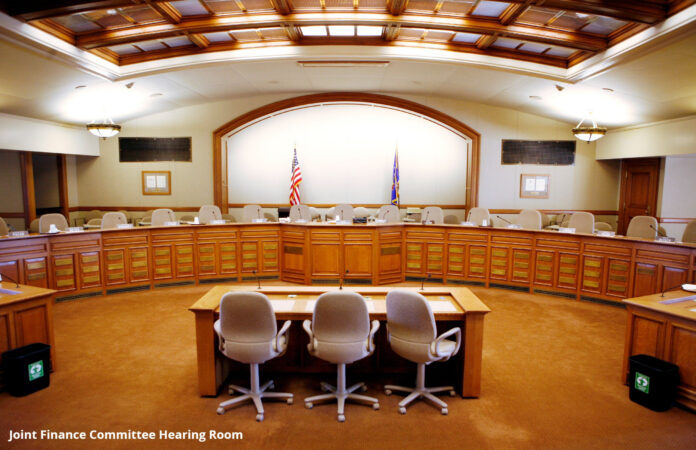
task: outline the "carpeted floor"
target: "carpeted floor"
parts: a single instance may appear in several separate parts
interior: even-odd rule
[[[351,404],[346,406],[346,423],[337,423],[334,403],[305,410],[301,398],[318,393],[318,380],[332,381],[331,376],[275,376],[276,390],[295,392],[295,404],[265,402],[266,420],[257,424],[254,407],[248,404],[218,417],[215,407],[227,394],[214,398],[198,397],[193,314],[186,309],[211,286],[170,288],[76,300],[55,305],[56,367],[49,388],[19,399],[0,392],[0,448],[187,448],[194,447],[261,448],[564,448],[696,448],[696,414],[676,407],[659,414],[629,401],[628,390],[620,381],[626,311],[616,307],[497,289],[471,288],[492,310],[485,320],[482,390],[480,399],[443,398],[450,405],[447,417],[428,404],[419,401],[402,417],[396,408],[401,396],[384,396],[379,373],[371,376],[367,395],[378,396],[382,410]],[[204,434],[205,443],[195,439],[101,440],[88,438],[91,431],[98,432],[190,432]],[[86,432],[87,440],[27,440],[8,442],[11,431]],[[242,440],[210,440],[210,430],[220,433],[242,432]],[[268,378],[261,367],[262,382]]]

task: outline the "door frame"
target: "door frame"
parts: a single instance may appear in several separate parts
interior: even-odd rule
[[[662,166],[662,157],[650,157],[648,158],[633,158],[621,160],[620,196],[618,208],[618,214],[617,233],[624,234],[628,225],[625,221],[626,200],[628,196],[627,187],[627,180],[629,167],[642,166],[649,166],[656,165],[657,171],[656,181],[654,190],[649,193],[650,197],[647,214],[657,218],[657,200],[659,188],[660,171]]]

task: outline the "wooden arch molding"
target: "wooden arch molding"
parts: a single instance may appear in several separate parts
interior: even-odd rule
[[[466,208],[469,209],[478,205],[479,168],[480,164],[480,134],[462,122],[446,114],[432,108],[410,101],[385,95],[365,93],[343,92],[333,92],[307,95],[286,99],[263,106],[241,115],[221,126],[213,132],[214,192],[214,202],[223,212],[227,212],[228,208],[227,175],[227,155],[226,148],[223,144],[223,138],[233,131],[257,120],[280,111],[288,110],[307,105],[337,103],[364,103],[382,105],[412,112],[427,117],[460,133],[472,141],[467,151],[467,167]]]

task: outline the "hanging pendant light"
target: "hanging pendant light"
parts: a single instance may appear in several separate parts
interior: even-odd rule
[[[119,133],[121,129],[121,125],[117,125],[110,119],[99,122],[93,122],[85,126],[94,135],[103,139],[105,139],[114,136]]]
[[[599,139],[605,135],[607,131],[607,127],[599,127],[594,119],[592,117],[592,126],[581,126],[585,120],[584,117],[572,131],[576,138],[587,142],[591,142]]]

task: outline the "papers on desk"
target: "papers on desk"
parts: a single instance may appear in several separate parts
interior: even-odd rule
[[[313,313],[315,304],[316,304],[316,300],[307,300],[305,308],[305,312],[308,312]],[[366,301],[369,314],[370,313],[374,313],[375,311],[375,306],[373,302],[371,301]]]
[[[295,304],[295,300],[270,300],[275,313],[276,312],[290,312],[294,310]]]
[[[430,301],[429,303],[434,314],[435,313],[440,313],[457,312],[456,307],[449,301]]]

